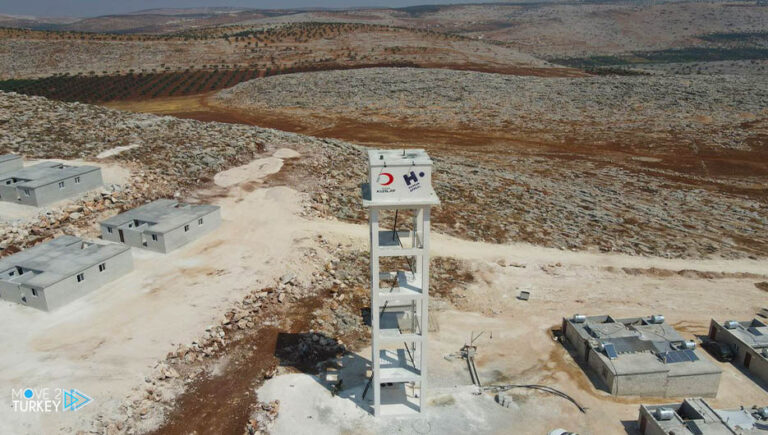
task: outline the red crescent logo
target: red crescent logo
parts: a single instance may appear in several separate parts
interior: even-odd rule
[[[380,176],[384,176],[389,178],[388,179],[386,182],[380,183],[383,186],[387,186],[393,183],[394,178],[391,174],[387,173],[381,173]]]

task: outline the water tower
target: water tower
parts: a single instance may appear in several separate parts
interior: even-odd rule
[[[368,150],[368,183],[363,185],[363,206],[369,209],[372,343],[372,384],[374,401],[373,410],[375,416],[405,415],[421,412],[425,404],[427,369],[427,340],[428,324],[430,208],[440,203],[431,185],[432,161],[423,149],[407,150]]]

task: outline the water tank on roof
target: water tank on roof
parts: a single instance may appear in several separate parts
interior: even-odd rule
[[[660,324],[664,323],[665,319],[663,315],[657,314],[650,316],[650,323],[655,324]]]
[[[674,414],[674,410],[670,408],[657,408],[654,413],[654,418],[655,416],[656,420],[663,421],[670,420],[673,418]]]
[[[682,344],[682,348],[688,350],[694,350],[696,347],[696,343],[692,340],[684,340]]]
[[[575,323],[584,323],[586,320],[586,316],[581,314],[575,314],[572,319],[572,322]]]
[[[737,321],[730,320],[723,322],[723,326],[727,329],[733,329],[737,328],[739,324]]]
[[[768,419],[768,407],[762,407],[757,410],[757,414],[763,419]]]

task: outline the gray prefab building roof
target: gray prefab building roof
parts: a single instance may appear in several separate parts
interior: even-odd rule
[[[0,155],[0,164],[3,163],[16,160],[22,160],[22,157],[14,154],[4,154]]]
[[[34,189],[43,186],[62,181],[75,176],[82,175],[96,171],[100,171],[100,168],[95,166],[71,166],[55,162],[44,162],[4,174],[0,178],[3,180],[13,179],[15,187],[27,188]]]
[[[709,338],[718,342],[728,345],[733,353],[733,362],[742,366],[764,383],[768,383],[768,325],[763,321],[756,318],[749,321],[727,321],[719,323],[712,319],[710,325]]]
[[[21,268],[23,273],[14,275],[13,282],[31,287],[45,288],[107,260],[130,249],[130,247],[109,243],[100,243],[88,242],[73,236],[62,236],[53,240],[22,251],[0,260],[0,279],[9,281],[7,271]]]
[[[664,323],[664,316],[655,316],[619,319],[607,315],[590,317],[578,315],[563,320],[563,334],[587,367],[592,370],[612,394],[667,397],[694,396],[712,396],[716,394],[722,370],[697,351],[693,341],[684,340],[674,328]]]
[[[22,157],[17,155],[11,154],[4,154],[0,156],[0,174],[11,172],[23,168],[23,161]]]
[[[100,223],[104,225],[118,227],[133,222],[139,225],[146,224],[149,226],[148,230],[157,233],[164,233],[178,228],[207,215],[219,209],[219,206],[207,205],[193,205],[181,203],[175,200],[165,199],[160,199],[112,217]]]
[[[712,408],[706,401],[700,398],[688,398],[681,403],[661,405],[641,405],[639,419],[640,432],[644,435],[663,434],[691,435],[698,434],[716,435],[723,434],[768,434],[767,419],[760,414],[760,408],[727,410],[720,410]]]
[[[723,329],[746,345],[756,350],[768,348],[768,325],[756,319],[748,321],[738,322],[730,321],[723,324]]]
[[[566,319],[570,327],[577,332],[581,339],[610,360],[609,370],[618,375],[635,374],[659,371],[683,371],[693,373],[700,371],[709,372],[718,369],[708,361],[700,358],[697,352],[686,347],[686,342],[673,327],[663,322],[663,317],[614,319],[610,316],[594,316],[585,318],[583,322],[576,322],[572,319]]]

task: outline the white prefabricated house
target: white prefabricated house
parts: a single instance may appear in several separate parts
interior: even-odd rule
[[[101,287],[133,270],[133,261],[130,248],[122,245],[100,241],[85,241],[75,236],[62,236],[55,239],[6,257],[0,260],[0,299],[13,302],[46,311],[53,310]]]
[[[220,207],[211,205],[196,205],[181,203],[175,200],[165,199],[160,199],[110,218],[101,223],[101,231],[103,239],[128,245],[134,247],[166,253],[178,248],[218,228],[221,222]]]

